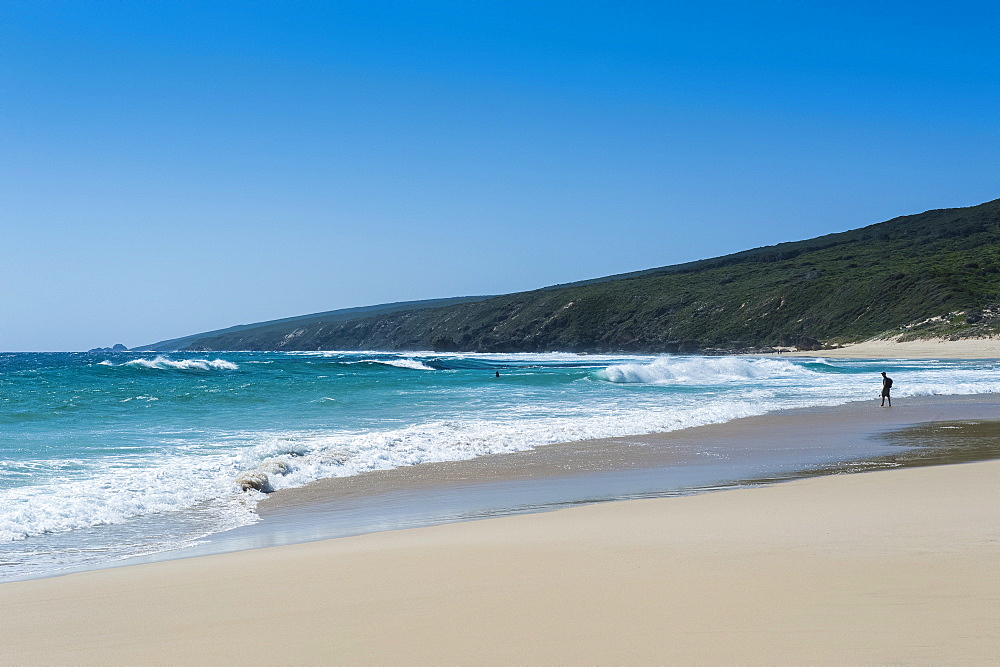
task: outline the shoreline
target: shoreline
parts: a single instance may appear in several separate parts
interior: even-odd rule
[[[319,479],[301,487],[273,491],[257,505],[260,515],[266,516],[319,503],[387,491],[413,491],[429,487],[542,479],[642,469],[661,469],[715,454],[705,450],[719,450],[751,457],[765,453],[767,441],[785,440],[785,446],[804,453],[822,449],[826,441],[867,439],[885,432],[926,423],[959,420],[1000,418],[1000,394],[963,394],[897,398],[896,407],[880,409],[875,400],[787,409],[664,432],[556,443],[510,453],[487,455],[465,460],[424,463],[350,476]],[[869,451],[859,445],[858,453]],[[799,437],[808,432],[809,438]]]
[[[472,521],[486,518],[544,512],[560,508],[641,498],[669,498],[837,473],[926,464],[908,459],[902,447],[885,439],[886,434],[925,423],[961,420],[990,420],[1000,414],[1000,395],[981,394],[901,398],[893,409],[880,409],[874,401],[790,409],[669,432],[543,445],[530,450],[448,462],[426,463],[346,477],[321,479],[300,487],[273,492],[257,504],[258,522],[212,535],[191,546],[106,564],[110,568],[313,542],[390,531]],[[980,460],[1000,457],[1000,452],[963,452],[955,460]],[[918,451],[932,459],[928,462],[953,462],[946,453],[943,459],[925,443]]]
[[[852,663],[912,662],[987,663],[1000,652],[1000,580],[995,576],[999,557],[1000,460],[825,477],[672,499],[634,500],[172,561],[0,585],[0,662],[188,664],[229,661],[236,655],[266,651],[275,662],[351,662],[396,664],[680,662],[692,664],[745,662]]]
[[[673,497],[838,473],[1000,458],[1000,449],[988,438],[948,426],[949,449],[933,446],[943,433],[919,433],[919,429],[938,422],[993,421],[1000,412],[1000,395],[982,394],[898,398],[896,408],[883,409],[868,401],[790,409],[667,432],[544,445],[530,450],[449,462],[427,463],[347,477],[320,479],[302,487],[273,492],[256,506],[262,521],[233,531],[232,538],[244,540],[240,546],[270,546],[517,514],[547,511],[573,505],[613,502],[637,498]],[[910,434],[901,439],[894,434]]]
[[[305,486],[273,492],[257,503],[258,522],[208,536],[189,546],[83,568],[53,571],[6,580],[12,583],[114,569],[383,532],[550,511],[580,505],[625,501],[638,498],[669,498],[839,473],[1000,458],[1000,450],[989,441],[986,452],[966,445],[938,450],[932,444],[944,433],[952,444],[961,433],[953,430],[892,442],[888,436],[930,423],[968,420],[991,421],[1000,413],[1000,394],[900,397],[894,409],[880,409],[875,400],[789,409],[668,432],[543,445],[534,449],[449,462],[426,463],[352,476],[317,480]]]

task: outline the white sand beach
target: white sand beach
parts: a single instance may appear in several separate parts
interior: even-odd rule
[[[1000,359],[1000,339],[992,338],[959,339],[958,340],[928,339],[903,342],[898,342],[892,339],[870,340],[833,349],[809,352],[803,351],[790,351],[781,353],[793,356],[840,358],[861,358],[960,359]]]
[[[769,486],[679,498],[621,502],[89,572],[0,585],[0,661],[4,664],[202,664],[230,662],[395,664],[596,663],[909,663],[992,664],[1000,657],[1000,460],[816,478]]]

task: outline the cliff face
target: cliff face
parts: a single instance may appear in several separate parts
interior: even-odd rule
[[[788,344],[814,350],[824,343],[848,342],[883,334],[970,336],[996,334],[1000,321],[994,318],[1000,310],[1000,199],[974,207],[929,211],[838,234],[741,252],[723,257],[472,302],[378,314],[342,321],[321,320],[246,329],[197,339],[188,348],[203,350],[435,349],[443,351],[606,351],[679,352],[703,350],[733,351]]]

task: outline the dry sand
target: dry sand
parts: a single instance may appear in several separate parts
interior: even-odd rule
[[[1000,461],[813,478],[779,485],[680,498],[621,502],[98,571],[0,585],[0,659],[1,663],[381,663],[403,664],[510,663],[998,663],[1000,655]]]
[[[872,340],[846,346],[836,349],[811,352],[792,352],[782,353],[797,356],[839,358],[858,358],[961,359],[1000,359],[1000,339],[991,338],[957,340],[930,339],[902,342],[891,340]]]

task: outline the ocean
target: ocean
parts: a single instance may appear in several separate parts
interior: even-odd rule
[[[255,506],[271,490],[299,487],[322,478],[352,476],[371,471],[529,450],[547,444],[670,431],[786,409],[877,399],[883,370],[895,379],[894,397],[1000,392],[1000,369],[994,361],[828,360],[823,358],[540,354],[456,354],[427,352],[149,353],[0,353],[0,580],[46,575],[65,570],[98,567],[143,555],[168,552],[204,542],[219,533],[259,521]],[[832,462],[855,452],[830,450],[823,455]]]

